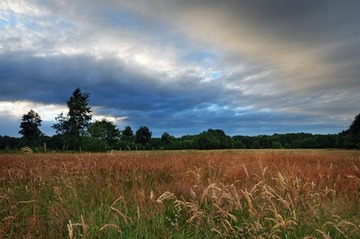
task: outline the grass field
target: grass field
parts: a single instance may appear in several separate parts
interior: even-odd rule
[[[316,150],[232,150],[230,151],[167,151],[121,152],[101,154],[38,154],[0,155],[0,238],[214,238],[360,238],[360,151]]]

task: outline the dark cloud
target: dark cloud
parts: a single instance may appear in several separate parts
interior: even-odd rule
[[[148,125],[157,136],[166,131],[176,135],[200,132],[209,128],[221,128],[230,134],[256,134],[303,131],[309,132],[334,133],[346,128],[357,113],[360,96],[359,76],[360,16],[357,11],[360,4],[355,1],[305,1],[296,0],[254,1],[176,0],[92,1],[78,0],[67,3],[60,1],[42,3],[19,0],[19,2],[6,1],[0,13],[0,40],[0,105],[15,101],[28,102],[22,110],[26,113],[32,104],[40,108],[52,104],[56,105],[52,112],[54,119],[60,106],[64,104],[76,87],[90,93],[90,104],[99,116],[121,117],[118,127]],[[19,113],[15,114],[11,109],[0,109],[1,122],[10,117],[12,128],[19,120]],[[48,111],[45,126],[50,132],[51,119]],[[17,134],[18,127],[12,131]]]

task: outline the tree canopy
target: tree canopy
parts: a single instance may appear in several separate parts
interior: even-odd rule
[[[346,132],[345,141],[344,146],[347,148],[355,148],[360,149],[360,114],[358,114],[354,119],[348,130]]]
[[[126,126],[124,130],[122,132],[122,139],[127,142],[131,142],[133,140],[134,136],[132,129],[130,126]]]
[[[118,139],[120,138],[120,131],[119,131],[114,123],[105,119],[103,119],[99,121],[98,120],[93,123],[91,123],[88,130],[89,132],[90,137],[91,137],[96,140],[106,143],[108,146],[113,147]]]
[[[144,146],[145,145],[151,141],[152,132],[150,131],[148,127],[144,126],[142,126],[136,131],[135,138],[136,143],[138,143]]]
[[[57,123],[54,124],[53,127],[56,131],[56,133],[63,136],[64,148],[68,148],[70,141],[75,149],[80,143],[80,136],[85,134],[92,118],[92,114],[91,108],[88,104],[89,93],[82,93],[80,88],[77,88],[66,102],[69,110],[66,116],[62,113],[56,118]]]
[[[354,119],[351,125],[350,124],[349,130],[350,134],[355,135],[359,135],[360,133],[360,112]]]
[[[201,133],[197,138],[196,143],[199,149],[221,149],[232,148],[233,146],[231,138],[225,134],[223,130],[218,129],[214,130],[210,129],[205,132]]]
[[[43,135],[43,134],[39,128],[41,125],[42,120],[39,114],[32,110],[22,116],[22,120],[20,126],[21,130],[18,132],[24,136],[22,137],[26,139],[29,141],[38,139],[39,137]]]

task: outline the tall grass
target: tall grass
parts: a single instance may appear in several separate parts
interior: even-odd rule
[[[233,151],[171,151],[149,152],[126,152],[103,154],[46,154],[0,155],[0,238],[200,238],[360,238],[360,151],[291,150],[257,150]]]

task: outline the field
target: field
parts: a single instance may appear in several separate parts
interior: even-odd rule
[[[0,238],[198,238],[360,238],[360,151],[320,150],[228,150],[224,151],[168,151],[118,152],[102,154],[57,154],[0,154]]]

